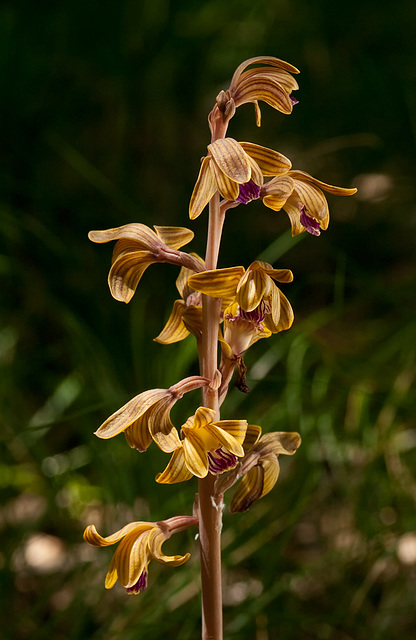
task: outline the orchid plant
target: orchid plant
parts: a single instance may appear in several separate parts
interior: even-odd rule
[[[181,268],[176,283],[180,298],[175,301],[168,321],[155,340],[166,345],[185,339],[191,334],[195,338],[199,361],[199,373],[172,384],[168,389],[157,388],[140,393],[111,415],[95,432],[98,437],[108,439],[123,433],[130,447],[142,453],[153,443],[170,456],[166,466],[154,479],[160,484],[182,483],[197,478],[198,487],[191,515],[176,515],[160,522],[131,522],[112,535],[103,538],[92,524],[85,530],[84,539],[93,546],[118,545],[105,580],[105,588],[111,588],[118,580],[130,595],[146,590],[150,559],[177,567],[187,561],[190,554],[167,556],[162,553],[162,543],[173,534],[195,526],[199,528],[202,600],[202,639],[222,640],[221,533],[225,491],[237,485],[230,503],[231,512],[243,512],[274,488],[279,475],[279,455],[294,455],[302,440],[297,432],[269,432],[262,435],[262,427],[241,418],[220,417],[220,409],[235,373],[237,388],[246,393],[244,353],[258,341],[290,328],[294,317],[290,303],[276,283],[284,286],[293,280],[292,272],[258,260],[247,266],[217,267],[222,231],[228,210],[259,199],[271,210],[287,212],[293,236],[306,232],[316,237],[329,226],[329,208],[324,192],[342,196],[353,195],[357,190],[328,185],[300,170],[294,170],[289,159],[279,152],[250,142],[240,142],[227,136],[228,125],[240,104],[254,103],[257,127],[261,124],[260,100],[283,114],[290,114],[298,101],[291,95],[297,88],[297,67],[274,57],[253,57],[238,66],[227,90],[219,93],[208,119],[211,136],[190,200],[189,216],[192,221],[209,208],[205,258],[180,250],[193,239],[193,231],[180,227],[154,227],[154,231],[138,222],[116,228],[90,232],[89,237],[95,243],[116,241],[108,280],[112,297],[129,304],[146,269],[153,263],[166,262]],[[186,393],[201,388],[201,404],[178,430],[171,421],[171,409]]]

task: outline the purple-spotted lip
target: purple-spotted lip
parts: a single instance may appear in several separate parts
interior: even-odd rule
[[[208,452],[209,472],[215,475],[217,475],[230,469],[234,469],[238,462],[237,457],[233,454],[221,448],[217,449],[217,450]]]
[[[312,235],[319,236],[321,232],[321,228],[319,222],[314,219],[306,214],[303,206],[300,215],[300,223],[305,227],[306,231]]]
[[[260,193],[261,187],[255,183],[251,178],[248,182],[239,185],[239,194],[237,198],[236,197],[236,202],[241,202],[239,203],[245,204],[260,197]]]
[[[143,591],[147,588],[147,582],[148,574],[146,570],[144,570],[140,575],[136,583],[132,586],[127,588],[126,591],[129,595],[137,594]]]

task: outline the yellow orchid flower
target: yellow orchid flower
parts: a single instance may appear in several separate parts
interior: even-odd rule
[[[190,417],[182,427],[183,438],[173,454],[165,470],[156,476],[156,482],[161,483],[172,484],[188,480],[194,475],[200,478],[206,477],[208,473],[217,474],[221,473],[236,466],[238,457],[242,457],[244,453],[243,444],[247,429],[247,420],[220,420],[215,422],[215,410],[204,407],[199,407],[194,415]]]
[[[251,449],[240,468],[238,477],[244,474],[230,504],[231,513],[246,511],[256,501],[271,491],[277,481],[280,471],[280,467],[278,459],[279,455],[294,455],[301,443],[301,439],[299,434],[295,432],[274,432],[263,435],[260,439]]]
[[[284,283],[291,282],[293,278],[292,271],[284,269],[275,269],[268,263],[261,261],[254,261],[246,271],[243,267],[233,267],[203,272],[191,276],[188,281],[190,286],[201,293],[218,298],[223,298],[227,304],[237,302],[240,308],[240,316],[256,324],[264,323],[265,327],[273,333],[288,329],[293,323],[293,310],[286,297],[275,284],[273,280]]]
[[[175,403],[187,392],[200,388],[209,383],[209,379],[199,376],[191,376],[186,378],[167,389],[154,389],[146,391],[136,396],[109,417],[99,428],[95,433],[99,438],[108,439],[123,432],[130,447],[135,448],[141,452],[146,451],[153,439],[161,450],[169,453],[176,449],[180,444],[178,433],[170,419],[170,412]]]
[[[182,298],[175,301],[169,318],[164,328],[154,341],[163,344],[169,344],[177,342],[184,339],[191,333],[199,340],[202,334],[202,305],[201,294],[193,290],[188,284],[188,278],[195,273],[195,271],[183,266],[176,281],[176,286]],[[200,261],[203,267],[204,261],[196,254],[191,254]]]
[[[278,152],[252,143],[244,142],[238,142],[232,138],[228,137],[219,139],[208,145],[208,155],[203,159],[198,177],[191,198],[189,208],[189,217],[193,219],[197,218],[214,195],[218,191],[225,200],[232,202],[246,202],[259,197],[260,189],[263,184],[263,176],[277,176],[286,173],[291,167],[290,160]]]
[[[319,237],[321,230],[327,230],[329,222],[329,210],[326,198],[322,190],[334,195],[343,196],[353,195],[357,192],[357,188],[344,188],[331,185],[323,182],[302,171],[291,170],[282,176],[276,176],[262,186],[260,196],[264,205],[276,211],[285,210],[289,217],[292,229],[292,237],[306,231],[311,234]]]
[[[113,229],[89,231],[88,238],[95,243],[105,243],[110,241],[117,240],[113,253],[112,264],[108,278],[109,287],[112,295],[116,300],[128,303],[131,299],[144,272],[150,264],[158,262],[166,262],[181,266],[185,265],[197,272],[202,270],[200,262],[189,254],[179,251],[179,248],[191,241],[194,235],[192,231],[182,227],[170,227],[154,226],[155,231],[140,223],[131,223]]]
[[[261,427],[254,425],[248,425],[247,432],[248,437],[243,444],[246,454],[238,463],[235,468],[217,479],[215,485],[215,495],[222,494],[241,479],[240,483],[231,501],[230,508],[232,513],[246,511],[256,501],[271,491],[278,479],[280,468],[278,459],[279,455],[294,455],[301,443],[300,435],[295,432],[276,432],[268,433],[260,437]]]
[[[113,587],[117,580],[126,588],[128,594],[137,594],[147,588],[148,568],[149,562],[153,559],[164,565],[179,566],[186,562],[191,554],[167,556],[162,553],[162,543],[172,535],[198,523],[198,518],[190,516],[177,516],[161,522],[151,523],[138,521],[129,524],[110,536],[102,537],[97,531],[94,525],[89,525],[84,532],[84,540],[93,546],[103,547],[115,544],[120,542],[111,562],[105,581],[105,588],[109,589]]]
[[[209,117],[209,123],[212,134],[220,124],[227,123],[234,114],[237,107],[246,103],[254,103],[256,115],[256,125],[261,126],[261,114],[258,101],[264,101],[278,111],[285,114],[291,114],[294,105],[299,102],[291,96],[292,91],[297,90],[299,86],[292,74],[298,74],[299,70],[291,64],[274,57],[259,56],[248,59],[238,66],[233,76],[228,91],[221,91],[217,97],[215,106]],[[246,71],[251,64],[262,65]]]

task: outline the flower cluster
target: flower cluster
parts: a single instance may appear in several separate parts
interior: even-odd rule
[[[238,389],[247,392],[244,353],[260,340],[290,329],[294,320],[292,306],[280,287],[293,282],[292,272],[259,260],[253,261],[248,268],[241,266],[216,268],[222,228],[227,210],[259,199],[269,209],[288,213],[293,236],[305,231],[316,237],[329,226],[329,209],[325,193],[343,196],[353,195],[357,189],[333,186],[293,168],[290,160],[282,153],[251,142],[240,142],[226,135],[229,122],[240,105],[254,103],[257,126],[261,124],[260,100],[287,116],[298,102],[291,94],[299,88],[294,76],[299,72],[293,65],[273,57],[256,57],[243,62],[235,71],[228,89],[219,93],[208,119],[211,135],[190,200],[189,217],[193,221],[210,205],[206,258],[180,250],[193,239],[193,232],[186,228],[154,226],[154,230],[142,224],[132,223],[117,228],[90,232],[89,237],[95,243],[115,242],[108,280],[111,294],[117,301],[130,302],[145,271],[153,263],[168,263],[180,268],[176,283],[179,296],[164,327],[154,341],[166,345],[194,336],[200,364],[200,375],[189,376],[167,388],[158,388],[141,392],[112,414],[96,431],[97,437],[107,440],[123,433],[130,447],[144,453],[152,443],[171,457],[165,468],[155,479],[158,484],[177,484],[197,477],[200,487],[214,488],[203,508],[198,499],[192,516],[176,516],[160,522],[132,522],[110,536],[102,537],[92,524],[85,529],[84,539],[93,546],[119,545],[108,570],[105,586],[110,589],[118,579],[129,593],[136,594],[146,589],[149,563],[152,558],[162,564],[177,566],[187,561],[190,554],[167,556],[162,553],[162,543],[173,534],[195,525],[205,528],[224,493],[239,481],[230,505],[231,512],[243,512],[273,489],[279,475],[279,455],[294,455],[301,442],[299,433],[278,431],[262,434],[262,428],[243,419],[220,419],[219,410],[236,369]],[[202,391],[202,404],[177,430],[171,419],[171,409],[187,392]],[[201,534],[201,546],[210,538]],[[207,637],[217,637],[218,633],[207,631]],[[221,526],[216,526],[214,535],[220,535]],[[209,549],[201,554],[209,559]],[[217,363],[217,351],[222,353]]]

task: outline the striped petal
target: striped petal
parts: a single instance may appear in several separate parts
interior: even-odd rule
[[[148,553],[148,545],[149,531],[153,529],[155,525],[149,525],[148,528],[141,531],[133,531],[126,535],[119,545],[114,555],[107,575],[105,584],[106,588],[110,588],[114,583],[115,571],[116,569],[118,579],[122,585],[126,588],[134,586],[145,569],[150,559]]]
[[[89,239],[96,243],[105,243],[111,241],[123,239],[133,240],[136,246],[136,250],[145,249],[149,250],[160,245],[160,241],[154,231],[145,225],[138,223],[131,223],[118,227],[105,230],[98,230],[90,231],[88,235]]]
[[[234,494],[230,504],[230,509],[231,513],[242,512],[247,511],[255,501],[256,501],[261,497],[263,489],[263,471],[260,466],[253,466],[242,478]]]
[[[247,452],[257,443],[260,438],[262,431],[261,426],[248,424],[247,427],[243,444],[244,451]]]
[[[244,456],[244,450],[242,446],[244,439],[247,424],[245,420],[240,421],[234,420],[225,420],[210,424],[206,428],[221,445],[230,452],[239,457]]]
[[[346,196],[353,195],[357,192],[357,188],[344,188],[328,184],[317,179],[305,172],[297,170],[292,170],[294,171],[290,171],[290,177],[297,181],[308,182],[334,195],[342,196]]]
[[[181,300],[175,300],[172,311],[165,326],[158,336],[153,341],[163,344],[171,344],[182,340],[188,336],[190,332],[188,330],[185,326],[182,317],[187,305]]]
[[[162,551],[162,546],[166,539],[166,535],[159,527],[155,527],[150,533],[148,539],[148,544],[149,550],[153,558],[163,565],[179,566],[186,562],[190,556],[190,552],[183,555],[166,556]]]
[[[182,446],[174,451],[167,466],[163,472],[158,474],[155,479],[159,484],[173,484],[189,480],[192,476],[192,474],[188,469],[185,463],[185,459]]]
[[[327,201],[325,196],[321,190],[313,184],[309,182],[302,182],[298,180],[295,180],[295,190],[300,200],[304,205],[306,213],[313,218],[318,221],[324,220],[329,213]]]
[[[172,397],[168,389],[153,389],[144,392],[136,396],[111,415],[99,428],[94,434],[101,438],[108,439],[122,432],[147,411],[156,403],[162,399],[168,397]]]
[[[244,150],[257,164],[260,168],[264,176],[278,176],[279,174],[287,172],[291,167],[291,161],[280,153],[259,145],[247,142],[240,142],[240,144]]]
[[[191,198],[189,208],[189,216],[192,220],[197,218],[211,199],[217,190],[217,185],[212,171],[210,166],[211,162],[211,158],[207,155],[202,162],[198,177]]]
[[[235,181],[230,178],[218,168],[214,162],[211,163],[212,170],[215,180],[218,191],[220,193],[221,197],[232,202],[236,200],[239,194],[239,184]]]
[[[187,433],[183,443],[183,451],[187,468],[192,474],[200,478],[206,477],[209,465],[206,444],[202,438],[200,438],[198,434],[191,430]]]
[[[93,546],[103,547],[112,545],[118,542],[127,535],[127,534],[136,529],[140,532],[150,529],[154,524],[138,521],[128,524],[118,531],[106,537],[101,536],[97,531],[95,525],[89,525],[85,530],[83,536],[84,540]]]
[[[246,311],[252,311],[259,306],[270,286],[270,281],[265,273],[260,269],[255,268],[253,269],[248,269],[239,282],[236,293],[237,301],[242,309]]]
[[[248,158],[240,144],[234,138],[222,138],[208,145],[208,149],[216,167],[226,176],[233,181],[242,184],[249,181],[251,173],[250,164]]]
[[[188,279],[188,284],[195,290],[209,296],[233,300],[237,289],[238,284],[245,271],[244,267],[232,267],[221,269],[201,272],[192,276]]]
[[[131,300],[134,294],[142,276],[145,271],[155,260],[153,256],[147,251],[135,251],[121,256],[113,263],[109,273],[108,280],[111,293],[116,300],[127,303]]]
[[[235,103],[237,107],[244,103],[262,100],[280,112],[286,114],[291,114],[293,105],[287,92],[281,84],[266,74],[257,74],[252,77],[245,78],[239,83],[234,97]]]
[[[158,237],[162,240],[164,244],[173,249],[177,250],[192,240],[194,236],[194,232],[186,228],[182,227],[160,226],[155,226],[154,224],[154,228]]]
[[[287,176],[280,176],[275,178],[274,178],[268,182],[262,187],[261,194],[262,200],[264,205],[276,211],[280,211],[295,188],[295,183],[293,179]]]

